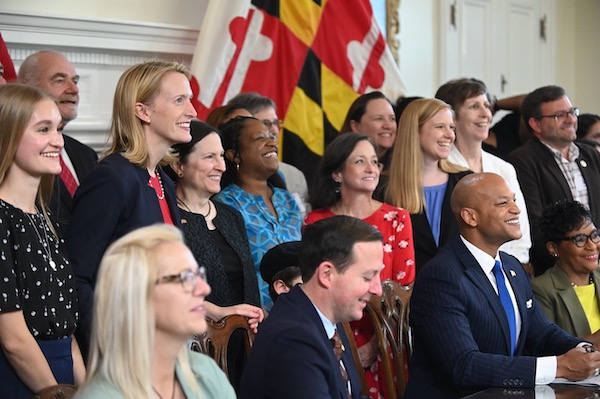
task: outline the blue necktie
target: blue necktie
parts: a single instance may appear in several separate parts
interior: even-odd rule
[[[499,297],[502,304],[507,317],[510,331],[511,341],[511,357],[514,353],[516,340],[516,319],[513,304],[508,290],[505,283],[504,275],[502,271],[502,267],[500,262],[496,260],[493,270],[494,275],[496,279]]]

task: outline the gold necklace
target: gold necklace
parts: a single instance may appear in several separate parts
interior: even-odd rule
[[[22,211],[29,220],[30,223],[33,228],[35,233],[43,247],[44,251],[46,254],[50,267],[55,271],[57,271],[56,264],[51,255],[50,244],[47,233],[47,228],[44,217],[40,213],[36,205],[36,215],[41,215],[42,225],[42,229],[44,233],[44,238],[41,237],[43,236],[39,233],[38,228],[32,217],[26,211]]]

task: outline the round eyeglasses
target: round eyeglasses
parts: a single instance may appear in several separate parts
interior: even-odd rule
[[[560,239],[560,241],[571,240],[577,247],[582,248],[586,245],[589,239],[592,243],[596,244],[600,243],[600,233],[597,229],[593,231],[589,235],[585,234],[578,234],[573,236],[567,237]]]
[[[198,278],[206,282],[206,268],[202,266],[197,269],[193,271],[189,269],[184,270],[177,274],[168,275],[157,278],[155,282],[156,285],[166,283],[179,282],[182,286],[186,292],[192,292],[196,289]]]

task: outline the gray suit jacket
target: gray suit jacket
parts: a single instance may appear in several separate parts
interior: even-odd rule
[[[590,327],[583,308],[571,283],[566,274],[556,263],[553,267],[548,270],[542,275],[532,280],[532,290],[540,306],[549,319],[568,332],[572,335],[580,337],[591,334]],[[595,284],[596,294],[596,298],[600,304],[600,271],[596,270],[592,275]]]

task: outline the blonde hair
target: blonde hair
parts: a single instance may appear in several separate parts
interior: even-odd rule
[[[55,103],[53,98],[41,90],[33,86],[22,84],[7,84],[0,87],[0,152],[2,156],[0,160],[0,186],[3,182],[13,162],[25,131],[32,117],[37,105],[45,99]],[[53,234],[58,239],[56,231],[48,216],[47,208],[52,192],[55,176],[51,174],[45,174],[41,178],[36,197],[36,202]]]
[[[425,201],[422,183],[423,171],[423,158],[419,140],[419,132],[422,126],[436,114],[443,109],[453,110],[449,105],[439,99],[417,99],[410,103],[403,112],[399,121],[396,140],[392,154],[390,168],[388,173],[389,177],[385,193],[386,202],[405,209],[412,214],[421,213],[425,208]],[[467,170],[446,160],[439,160],[439,166],[444,172],[454,173]]]
[[[149,151],[141,119],[136,117],[136,103],[151,104],[160,89],[163,78],[169,73],[174,72],[184,74],[189,80],[191,77],[190,72],[184,65],[175,62],[155,61],[150,61],[132,66],[124,72],[118,81],[114,96],[111,129],[112,142],[110,148],[106,151],[105,156],[114,153],[120,153],[133,164],[141,168],[146,168],[149,161]],[[170,163],[174,160],[170,149],[161,162],[165,164]]]
[[[184,242],[182,234],[176,227],[158,224],[137,229],[122,237],[110,245],[103,257],[99,268],[94,297],[94,311],[87,379],[87,383],[95,377],[102,377],[130,399],[146,399],[153,396],[151,376],[155,323],[152,295],[159,272],[160,259],[157,259],[156,249],[160,244]],[[184,344],[178,356],[178,363],[182,370],[186,381],[195,392],[194,397],[201,397],[201,391],[190,365],[188,348]]]

